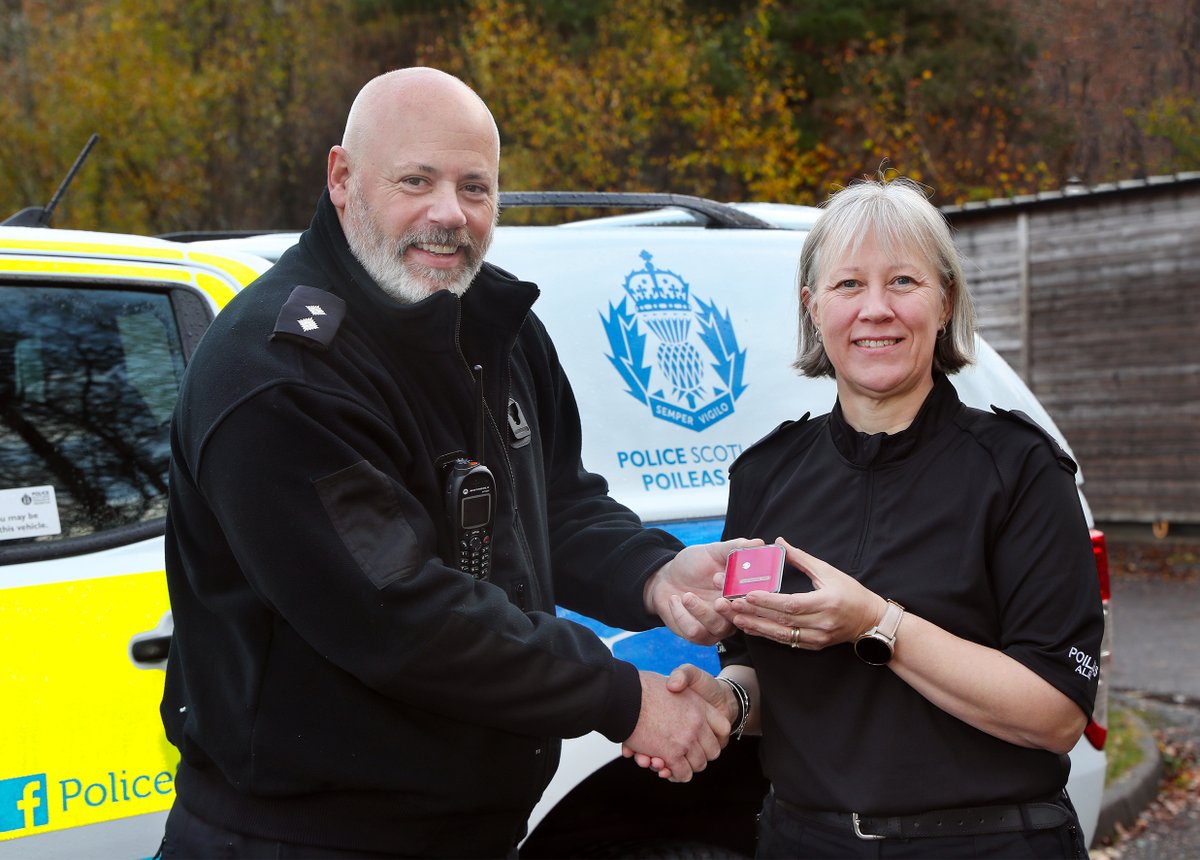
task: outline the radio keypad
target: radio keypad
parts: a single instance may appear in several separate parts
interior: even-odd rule
[[[490,534],[474,532],[462,537],[459,547],[459,569],[478,579],[485,578],[490,568]]]

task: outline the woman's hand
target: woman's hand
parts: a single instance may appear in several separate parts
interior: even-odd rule
[[[999,650],[962,639],[909,611],[905,612],[888,669],[939,708],[982,731],[1020,746],[1066,753],[1077,742],[1088,718],[1069,698],[1038,675]],[[851,642],[881,621],[887,601],[836,568],[778,539],[776,543],[786,548],[788,562],[809,576],[815,591],[803,594],[752,592],[744,599],[716,601],[716,610],[745,633],[806,650],[819,650],[838,643]]]
[[[880,621],[886,608],[885,599],[866,588],[856,580],[829,564],[790,545],[779,537],[774,543],[785,548],[787,562],[808,576],[815,588],[811,593],[780,594],[758,591],[740,599],[716,601],[716,610],[742,632],[806,650],[820,650],[831,645],[853,641]]]

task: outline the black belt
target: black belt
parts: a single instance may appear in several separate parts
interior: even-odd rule
[[[893,838],[906,839],[951,836],[980,835],[1054,829],[1067,824],[1072,816],[1066,807],[1054,801],[1044,801],[939,810],[910,815],[890,816],[865,815],[805,809],[774,797],[774,802],[787,813],[809,821],[852,830],[858,838],[866,840]]]

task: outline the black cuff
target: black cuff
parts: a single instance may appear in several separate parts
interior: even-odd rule
[[[620,560],[619,566],[623,569],[640,570],[640,574],[625,578],[614,577],[610,582],[605,601],[608,614],[607,623],[632,631],[649,630],[663,625],[664,621],[656,614],[645,610],[645,588],[648,581],[660,568],[672,560],[684,546],[667,533],[661,532],[666,544],[643,544]],[[672,548],[669,543],[679,544]]]
[[[637,669],[633,664],[619,660],[614,660],[614,676],[612,680],[612,690],[607,710],[595,729],[611,741],[621,743],[628,739],[634,732],[640,715],[641,703],[641,680]]]

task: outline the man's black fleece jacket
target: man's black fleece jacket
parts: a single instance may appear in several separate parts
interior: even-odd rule
[[[616,742],[632,734],[640,708],[640,681],[633,665],[617,660],[591,631],[553,615],[556,603],[630,630],[660,623],[643,608],[643,584],[681,545],[608,497],[606,483],[580,464],[581,431],[574,397],[546,331],[530,310],[539,290],[487,264],[462,298],[443,291],[410,305],[390,300],[351,255],[327,194],[310,227],[270,271],[233,299],[208,330],[187,368],[173,423],[170,507],[166,534],[167,574],[175,626],[162,711],[168,737],[181,751],[176,799],[196,815],[241,832],[298,842],[423,856],[488,854],[512,845],[558,763],[559,739],[599,731]],[[498,494],[491,581],[479,581],[451,567],[443,461],[457,453],[481,459],[496,475]],[[485,450],[477,451],[479,404],[472,369],[482,366],[486,398]],[[524,439],[512,429],[522,418],[531,431]]]

